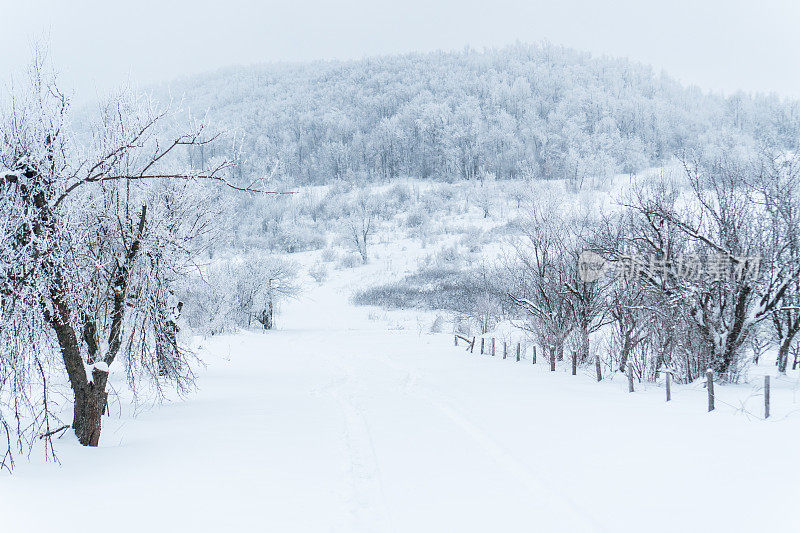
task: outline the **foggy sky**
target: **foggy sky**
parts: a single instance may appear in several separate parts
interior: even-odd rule
[[[130,79],[143,85],[233,64],[337,58],[344,59],[399,52],[495,47],[519,41],[534,42],[544,40],[599,54],[627,56],[662,69],[686,83],[728,93],[738,90],[772,92],[800,98],[800,2],[773,0],[745,2],[738,0],[605,1],[599,0],[526,1],[418,0],[363,0],[272,2],[245,0],[147,0],[113,1],[0,0],[0,81],[28,62],[32,41],[44,37],[51,43],[52,56],[68,88],[77,90],[79,99],[90,98]]]

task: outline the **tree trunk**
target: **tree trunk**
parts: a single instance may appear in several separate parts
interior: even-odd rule
[[[101,430],[101,420],[106,408],[108,395],[105,390],[108,376],[108,372],[94,367],[92,374],[92,380],[86,387],[75,394],[75,401],[73,426],[80,443],[85,446],[98,447]]]
[[[273,307],[272,302],[268,303],[266,308],[262,309],[256,317],[257,321],[262,325],[265,330],[269,330],[273,329],[274,323]]]
[[[81,444],[85,446],[98,446],[101,427],[101,417],[105,410],[107,399],[106,386],[108,374],[107,369],[93,368],[92,381],[87,380],[85,367],[80,351],[78,336],[70,321],[70,308],[61,297],[63,293],[60,276],[55,277],[55,286],[51,292],[51,299],[55,311],[48,315],[48,319],[56,334],[63,360],[74,396],[73,420],[72,427]]]
[[[620,356],[620,360],[619,371],[624,373],[627,367],[627,363],[629,358],[630,353],[632,350],[631,346],[630,335],[626,332],[622,347]]]
[[[590,345],[589,332],[588,328],[584,324],[580,331],[580,363],[584,364],[589,360]]]
[[[80,387],[74,390],[73,417],[72,427],[76,435],[78,436],[83,433],[86,417],[86,409],[87,405],[86,394],[86,387]]]
[[[792,337],[784,338],[779,347],[777,362],[778,369],[780,373],[786,373],[788,361],[788,356],[791,344]]]

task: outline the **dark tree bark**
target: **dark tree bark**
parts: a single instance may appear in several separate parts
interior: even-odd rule
[[[98,446],[101,430],[101,419],[106,409],[108,392],[105,390],[107,382],[108,372],[95,367],[92,372],[92,381],[88,383],[86,388],[81,395],[82,410],[80,423],[76,433],[80,443],[85,446],[90,446],[94,447]]]
[[[265,330],[270,330],[273,328],[274,312],[272,302],[268,302],[267,308],[263,309],[256,317],[257,321],[261,324]]]
[[[108,371],[97,368],[93,369],[91,382],[87,379],[84,362],[81,356],[77,333],[70,322],[70,309],[63,301],[62,295],[56,287],[51,295],[55,309],[55,313],[49,316],[50,323],[56,333],[62,357],[74,396],[72,427],[81,444],[85,446],[98,446],[101,428],[101,417],[105,410],[107,399],[106,387]]]
[[[620,353],[620,358],[619,371],[624,372],[627,367],[627,363],[632,349],[632,341],[629,332],[626,330],[624,334],[623,342]]]
[[[778,356],[776,363],[780,372],[785,374],[788,364],[788,358],[792,343],[796,335],[800,329],[800,312],[790,307],[787,309],[779,309],[773,313],[773,325],[779,341],[779,347]],[[793,363],[793,370],[795,365]]]
[[[70,322],[70,309],[63,301],[57,289],[54,289],[52,296],[55,309],[55,313],[47,317],[56,334],[62,357],[75,398],[73,422],[72,426],[78,434],[85,416],[85,395],[88,385],[84,364],[80,352],[80,347],[76,333]]]

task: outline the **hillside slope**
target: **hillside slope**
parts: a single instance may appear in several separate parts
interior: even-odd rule
[[[230,131],[226,149],[239,149],[245,163],[240,170],[243,178],[268,174],[278,160],[282,177],[295,183],[323,183],[336,179],[376,181],[402,176],[442,180],[466,179],[490,175],[502,180],[523,177],[578,180],[621,172],[634,172],[686,149],[712,150],[720,147],[749,146],[766,139],[787,147],[794,146],[800,132],[799,103],[774,97],[737,94],[727,98],[684,86],[649,67],[623,59],[600,57],[548,44],[518,45],[495,50],[400,55],[359,60],[235,67],[174,82],[155,91],[159,98],[178,100],[197,117],[207,113],[212,122]],[[202,148],[190,154],[195,164],[203,165],[216,154],[211,148]]]

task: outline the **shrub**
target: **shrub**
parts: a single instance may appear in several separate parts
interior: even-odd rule
[[[317,250],[326,246],[326,238],[324,234],[312,228],[295,224],[284,223],[273,227],[269,233],[267,241],[267,245],[270,250],[290,253],[294,253],[312,250]]]
[[[363,263],[361,259],[357,254],[349,253],[340,258],[337,264],[337,269],[346,269],[353,268]]]
[[[320,257],[323,262],[329,263],[334,261],[337,257],[337,251],[332,248],[328,247],[323,250]]]
[[[442,333],[444,329],[445,319],[441,315],[437,315],[431,325],[430,329],[430,333]]]
[[[435,267],[424,269],[397,282],[372,287],[356,293],[352,300],[356,305],[374,305],[392,308],[417,308],[450,310],[457,311],[474,308],[481,292],[475,281],[472,273],[455,269]]]
[[[407,215],[405,223],[407,227],[412,228],[416,228],[420,227],[427,222],[429,218],[427,214],[423,211],[419,210],[415,210]]]
[[[326,266],[322,263],[318,263],[308,270],[308,274],[313,278],[316,283],[320,284],[327,280],[328,276],[328,271]]]

